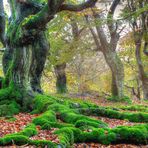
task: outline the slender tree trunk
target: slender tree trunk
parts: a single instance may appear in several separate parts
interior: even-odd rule
[[[136,51],[135,51],[137,63],[139,71],[139,76],[142,83],[143,97],[144,99],[148,99],[148,77],[144,70],[144,68],[141,58],[141,52],[140,54],[141,46],[141,41],[138,41],[136,44]]]
[[[63,93],[66,93],[67,91],[67,81],[65,69],[66,69],[66,65],[64,62],[63,64],[57,65],[54,67],[56,76],[56,85],[57,93],[61,93],[59,94]]]
[[[112,85],[111,91],[112,89],[112,96],[119,97],[117,98],[121,98],[123,97],[123,93],[124,77],[124,70],[123,65],[121,61],[116,52],[114,52],[110,50],[107,51],[109,52],[103,52],[105,59],[111,70],[112,76],[112,83],[111,87]]]
[[[115,74],[112,72],[112,81],[111,84],[112,82],[111,87],[112,96],[118,96],[118,88],[117,87]]]
[[[109,11],[108,10],[107,20],[108,18],[107,24],[109,31],[110,42],[109,40],[108,42],[108,37],[105,33],[104,27],[105,26],[96,24],[96,31],[93,30],[93,28],[90,28],[90,30],[94,39],[95,42],[98,49],[98,51],[102,52],[108,65],[110,68],[112,75],[112,83],[111,88],[112,86],[111,92],[112,90],[112,96],[116,97],[120,99],[123,98],[124,94],[123,92],[124,84],[124,68],[121,60],[116,51],[118,42],[120,37],[119,33],[117,31],[118,26],[114,23],[114,13],[117,7],[120,2],[120,0],[114,0],[112,3],[112,4]],[[100,13],[95,12],[95,10],[92,10],[94,18],[99,21],[103,18],[102,17]],[[89,23],[89,21],[87,18],[87,22]]]
[[[0,40],[5,47],[5,17],[3,4],[3,0],[1,0],[0,5]]]
[[[141,51],[143,47],[143,52],[147,57],[148,37],[148,25],[147,16],[148,12],[146,9],[145,11],[140,13],[137,17],[133,16],[131,16],[131,23],[133,32],[133,36],[135,43],[135,55],[137,62],[139,73],[139,77],[142,83],[143,97],[144,99],[148,99],[148,75],[146,70],[145,72],[145,67],[142,61],[141,55]],[[134,13],[141,9],[142,10],[147,3],[147,1],[143,0],[136,2],[135,2],[132,0],[128,0],[128,8],[129,12]]]

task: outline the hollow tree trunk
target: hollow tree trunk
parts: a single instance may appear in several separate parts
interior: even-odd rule
[[[64,62],[63,64],[57,65],[54,67],[55,72],[56,76],[56,85],[57,93],[61,93],[59,94],[63,93],[66,93],[67,91],[67,80],[65,71],[66,67],[66,65]]]

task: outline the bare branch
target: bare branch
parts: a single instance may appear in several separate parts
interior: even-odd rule
[[[117,30],[114,26],[113,18],[115,11],[117,7],[120,2],[120,0],[114,0],[112,4],[108,13],[107,17],[108,23],[107,21],[108,26],[111,36],[114,34],[116,34],[116,30]]]
[[[120,34],[126,27],[126,25],[124,26],[119,30],[118,34]]]
[[[62,4],[59,10],[60,11],[66,10],[69,11],[73,11],[78,12],[83,10],[87,8],[89,8],[95,6],[95,3],[98,1],[96,0],[86,0],[88,1],[81,4],[76,5],[70,4]]]
[[[89,27],[88,27],[92,35],[97,48],[97,51],[101,51],[102,49],[102,48],[99,42],[97,34],[95,32],[92,27],[90,27],[90,22],[89,24],[88,16],[85,16],[87,24],[89,25]]]

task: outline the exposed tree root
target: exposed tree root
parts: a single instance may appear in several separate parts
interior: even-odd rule
[[[114,109],[109,109],[90,104],[84,103],[74,103],[69,100],[64,100],[57,98],[49,96],[41,95],[37,95],[34,101],[34,110],[32,113],[38,114],[33,120],[29,120],[31,123],[22,130],[17,133],[10,134],[0,138],[0,145],[12,145],[10,144],[23,145],[27,144],[30,145],[34,145],[44,147],[46,146],[50,148],[59,147],[63,148],[67,147],[68,148],[75,143],[85,143],[90,142],[103,144],[107,145],[114,144],[124,144],[122,143],[131,144],[148,144],[148,133],[147,114],[140,112],[136,113],[132,113],[129,115],[125,112],[121,112]],[[100,116],[101,115],[108,116],[109,118],[113,118],[124,119],[132,120],[133,122],[142,121],[144,124],[138,124],[131,126],[122,126],[110,128],[107,123],[102,121],[97,118],[97,119],[87,116],[92,114]],[[96,147],[96,145],[93,146]]]

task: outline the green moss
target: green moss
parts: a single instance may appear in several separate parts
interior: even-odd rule
[[[35,124],[28,125],[25,129],[18,133],[5,136],[4,138],[0,138],[0,145],[7,145],[6,143],[11,144],[13,140],[20,145],[27,143],[33,145],[44,147],[44,146],[51,147],[69,147],[75,142],[95,142],[104,144],[108,145],[109,144],[122,143],[143,144],[147,144],[148,138],[148,124],[138,125],[129,127],[127,126],[121,126],[116,128],[110,129],[106,126],[108,125],[103,122],[92,118],[81,114],[81,113],[85,114],[102,115],[120,119],[127,117],[125,119],[137,121],[139,120],[146,121],[147,115],[141,113],[137,115],[138,114],[133,113],[129,114],[124,112],[122,113],[116,110],[103,107],[96,107],[92,108],[93,104],[85,108],[81,108],[81,104],[77,109],[73,109],[72,105],[69,101],[65,102],[58,100],[57,102],[55,98],[39,95],[35,100],[35,109],[39,112],[45,112],[34,119],[33,122]],[[29,136],[30,137],[37,134],[36,125],[41,125],[42,130],[49,129],[53,127],[56,128],[60,128],[53,133],[58,135],[60,140],[60,144],[55,144],[50,141],[34,140],[36,141],[29,140]],[[67,123],[60,123],[57,119],[58,119],[63,121]],[[22,138],[22,142],[21,140],[16,138],[18,136]],[[42,111],[42,107],[46,109]]]
[[[15,135],[10,135],[3,137],[5,138],[0,138],[0,145],[4,146],[5,145],[9,145],[13,144],[22,145],[27,144],[29,140],[28,137],[22,135],[18,135],[14,134]]]
[[[9,86],[11,87],[5,88],[0,90],[0,101],[6,100],[10,100],[8,101],[12,100],[16,101],[20,101],[21,95],[19,91],[16,90],[18,89],[12,86]]]
[[[80,129],[73,127],[67,127],[73,132],[74,138],[74,142],[79,142],[79,139],[82,132]]]
[[[12,134],[7,135],[2,138],[0,138],[0,145],[9,145],[13,144],[22,145],[29,143],[30,139],[29,141],[29,137],[30,137],[37,134],[37,132],[36,128],[34,124],[31,124],[26,127],[25,128],[25,129],[18,133]]]
[[[47,129],[45,130],[50,130],[51,128],[51,127],[50,123],[44,123],[46,124],[42,125],[41,129],[43,130]]]
[[[91,131],[93,132],[82,132],[79,137],[79,142],[94,142],[101,143],[106,145],[111,144],[122,143],[139,144],[147,144],[148,138],[148,125],[140,125],[136,126],[130,127],[126,126],[123,126],[112,129],[95,129]]]
[[[42,129],[47,129],[51,127],[58,128],[70,127],[74,127],[74,125],[72,124],[63,123],[53,122],[48,122],[50,121],[47,122],[43,124],[42,125]]]
[[[69,146],[73,144],[74,142],[74,136],[73,131],[69,128],[65,128],[67,127],[60,129],[54,132],[54,134],[57,134],[59,138],[62,145]]]
[[[10,86],[6,88],[1,89],[0,92],[0,116],[11,116],[15,114],[19,113],[20,109],[21,109],[19,104],[21,103],[21,96],[22,98],[20,91],[18,91],[18,89],[12,84],[14,83],[10,83]]]
[[[56,122],[56,114],[52,111],[47,111],[41,115],[33,120],[33,123],[37,125],[41,125],[41,126],[47,123],[52,122]]]
[[[148,106],[138,105],[133,105],[131,106],[121,106],[120,109],[125,110],[134,111],[147,112],[148,112]]]
[[[79,127],[78,128],[82,126],[90,126],[98,128],[99,126],[99,124],[93,121],[85,120],[78,120],[77,122],[76,120],[75,127]]]
[[[147,124],[148,120],[148,114],[146,113],[141,112],[137,113],[124,112],[120,112],[115,110],[109,109],[107,109],[103,107],[97,107],[97,108],[81,109],[79,109],[80,113],[88,115],[94,115],[99,116],[97,115],[111,118],[120,119],[127,119],[132,122],[146,122]]]
[[[7,122],[13,122],[17,120],[16,118],[12,117],[8,118],[6,118]]]
[[[42,126],[47,123],[51,124],[50,123],[48,120],[40,118],[35,118],[33,121],[34,124]]]
[[[148,140],[148,130],[144,125],[142,126],[138,126],[130,127],[126,126],[128,127],[123,126],[113,129],[112,131],[118,135],[117,140],[118,142],[123,143],[121,142],[132,143],[138,144],[141,143],[146,144]]]
[[[15,114],[19,113],[20,106],[15,102],[9,102],[9,104],[6,104],[0,105],[0,116],[13,116]]]
[[[45,147],[52,148],[57,148],[57,144],[52,143],[54,142],[43,140],[32,140],[34,141],[29,141],[29,144],[32,145],[36,145],[38,147],[43,147],[41,148]]]
[[[55,103],[52,105],[48,106],[49,111],[50,109],[58,113],[58,112],[65,111],[69,111],[69,109],[70,111],[69,106],[63,105],[64,104]]]
[[[35,125],[33,124],[29,124],[31,125],[28,125],[25,129],[18,133],[19,135],[23,135],[29,137],[30,137],[37,134],[38,133]]]
[[[47,96],[45,95],[37,95],[34,100],[34,109],[36,110],[36,114],[38,112],[39,113],[43,112],[47,110],[48,106],[54,103],[55,103],[55,101]]]
[[[70,111],[67,111],[61,112],[60,117],[61,115],[61,119],[65,122],[69,123],[74,124],[78,121],[81,120],[85,121],[90,124],[92,125],[93,124],[96,128],[96,126],[99,127],[107,127],[107,124],[99,120],[93,119],[89,117],[75,113],[69,110]]]

